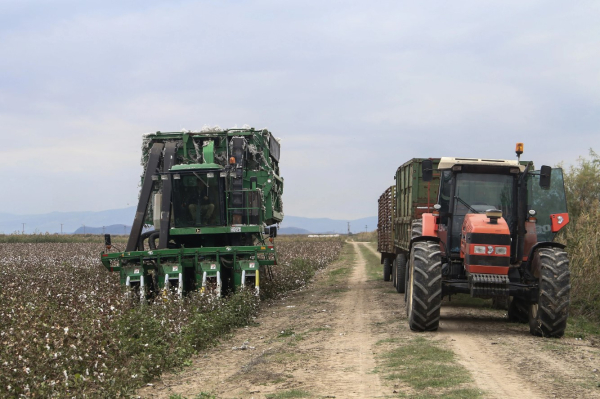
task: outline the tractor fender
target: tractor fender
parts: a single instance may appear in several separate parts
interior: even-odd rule
[[[429,241],[440,243],[441,241],[439,237],[435,236],[420,236],[412,239],[411,238],[408,254],[412,250],[413,244],[418,242]]]
[[[422,236],[433,237],[438,237],[437,232],[437,228],[436,217],[431,213],[424,213],[422,216]]]
[[[545,248],[556,248],[565,249],[566,245],[559,243],[555,242],[541,241],[543,242],[539,242],[532,246],[529,252],[525,267],[526,267],[526,270],[531,271],[532,261],[533,261],[535,252],[540,249]]]

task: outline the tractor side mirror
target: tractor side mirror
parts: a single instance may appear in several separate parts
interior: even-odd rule
[[[422,171],[422,180],[425,182],[429,182],[433,180],[433,164],[431,160],[427,159],[422,161],[421,165]]]
[[[540,174],[540,179],[539,184],[542,189],[549,189],[551,184],[551,176],[552,168],[549,166],[544,165],[541,167]]]
[[[269,236],[273,238],[276,238],[277,236],[277,228],[276,226],[272,226],[270,229],[270,233]]]

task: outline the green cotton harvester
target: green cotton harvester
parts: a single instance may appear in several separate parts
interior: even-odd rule
[[[277,234],[277,224],[283,220],[283,180],[279,171],[280,143],[268,130],[204,128],[201,132],[160,132],[144,135],[142,150],[143,172],[138,206],[125,250],[113,253],[110,235],[105,235],[106,250],[101,253],[101,261],[108,270],[120,272],[120,282],[126,292],[137,292],[142,300],[161,291],[172,291],[180,295],[196,290],[217,295],[226,294],[245,287],[259,291],[260,278],[277,262],[274,240]]]

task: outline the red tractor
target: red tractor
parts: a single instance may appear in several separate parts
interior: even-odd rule
[[[412,330],[429,331],[438,329],[442,297],[464,292],[474,297],[510,301],[508,315],[513,321],[529,322],[531,333],[538,336],[561,337],[566,327],[570,301],[570,282],[569,261],[563,245],[554,241],[556,233],[569,223],[564,188],[562,169],[544,166],[538,171],[533,170],[533,163],[515,161],[443,157],[435,170],[439,185],[437,203],[419,219],[412,220],[413,237],[410,242],[406,266],[406,300],[409,325]],[[434,167],[431,160],[423,160],[422,165],[422,180],[427,183],[433,180]],[[518,158],[523,150],[523,143],[517,145]]]

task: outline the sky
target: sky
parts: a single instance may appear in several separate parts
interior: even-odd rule
[[[204,126],[267,128],[281,139],[281,171],[285,180],[284,209],[288,215],[352,220],[377,214],[377,198],[392,183],[396,168],[411,158],[445,156],[514,159],[515,142],[525,142],[525,158],[541,165],[572,164],[600,145],[600,4],[594,1],[343,1],[60,1],[30,1],[4,0],[0,2],[0,174],[4,183],[0,203],[0,213],[34,214],[58,211],[99,211],[137,205],[140,173],[141,134],[156,131],[200,130]]]

